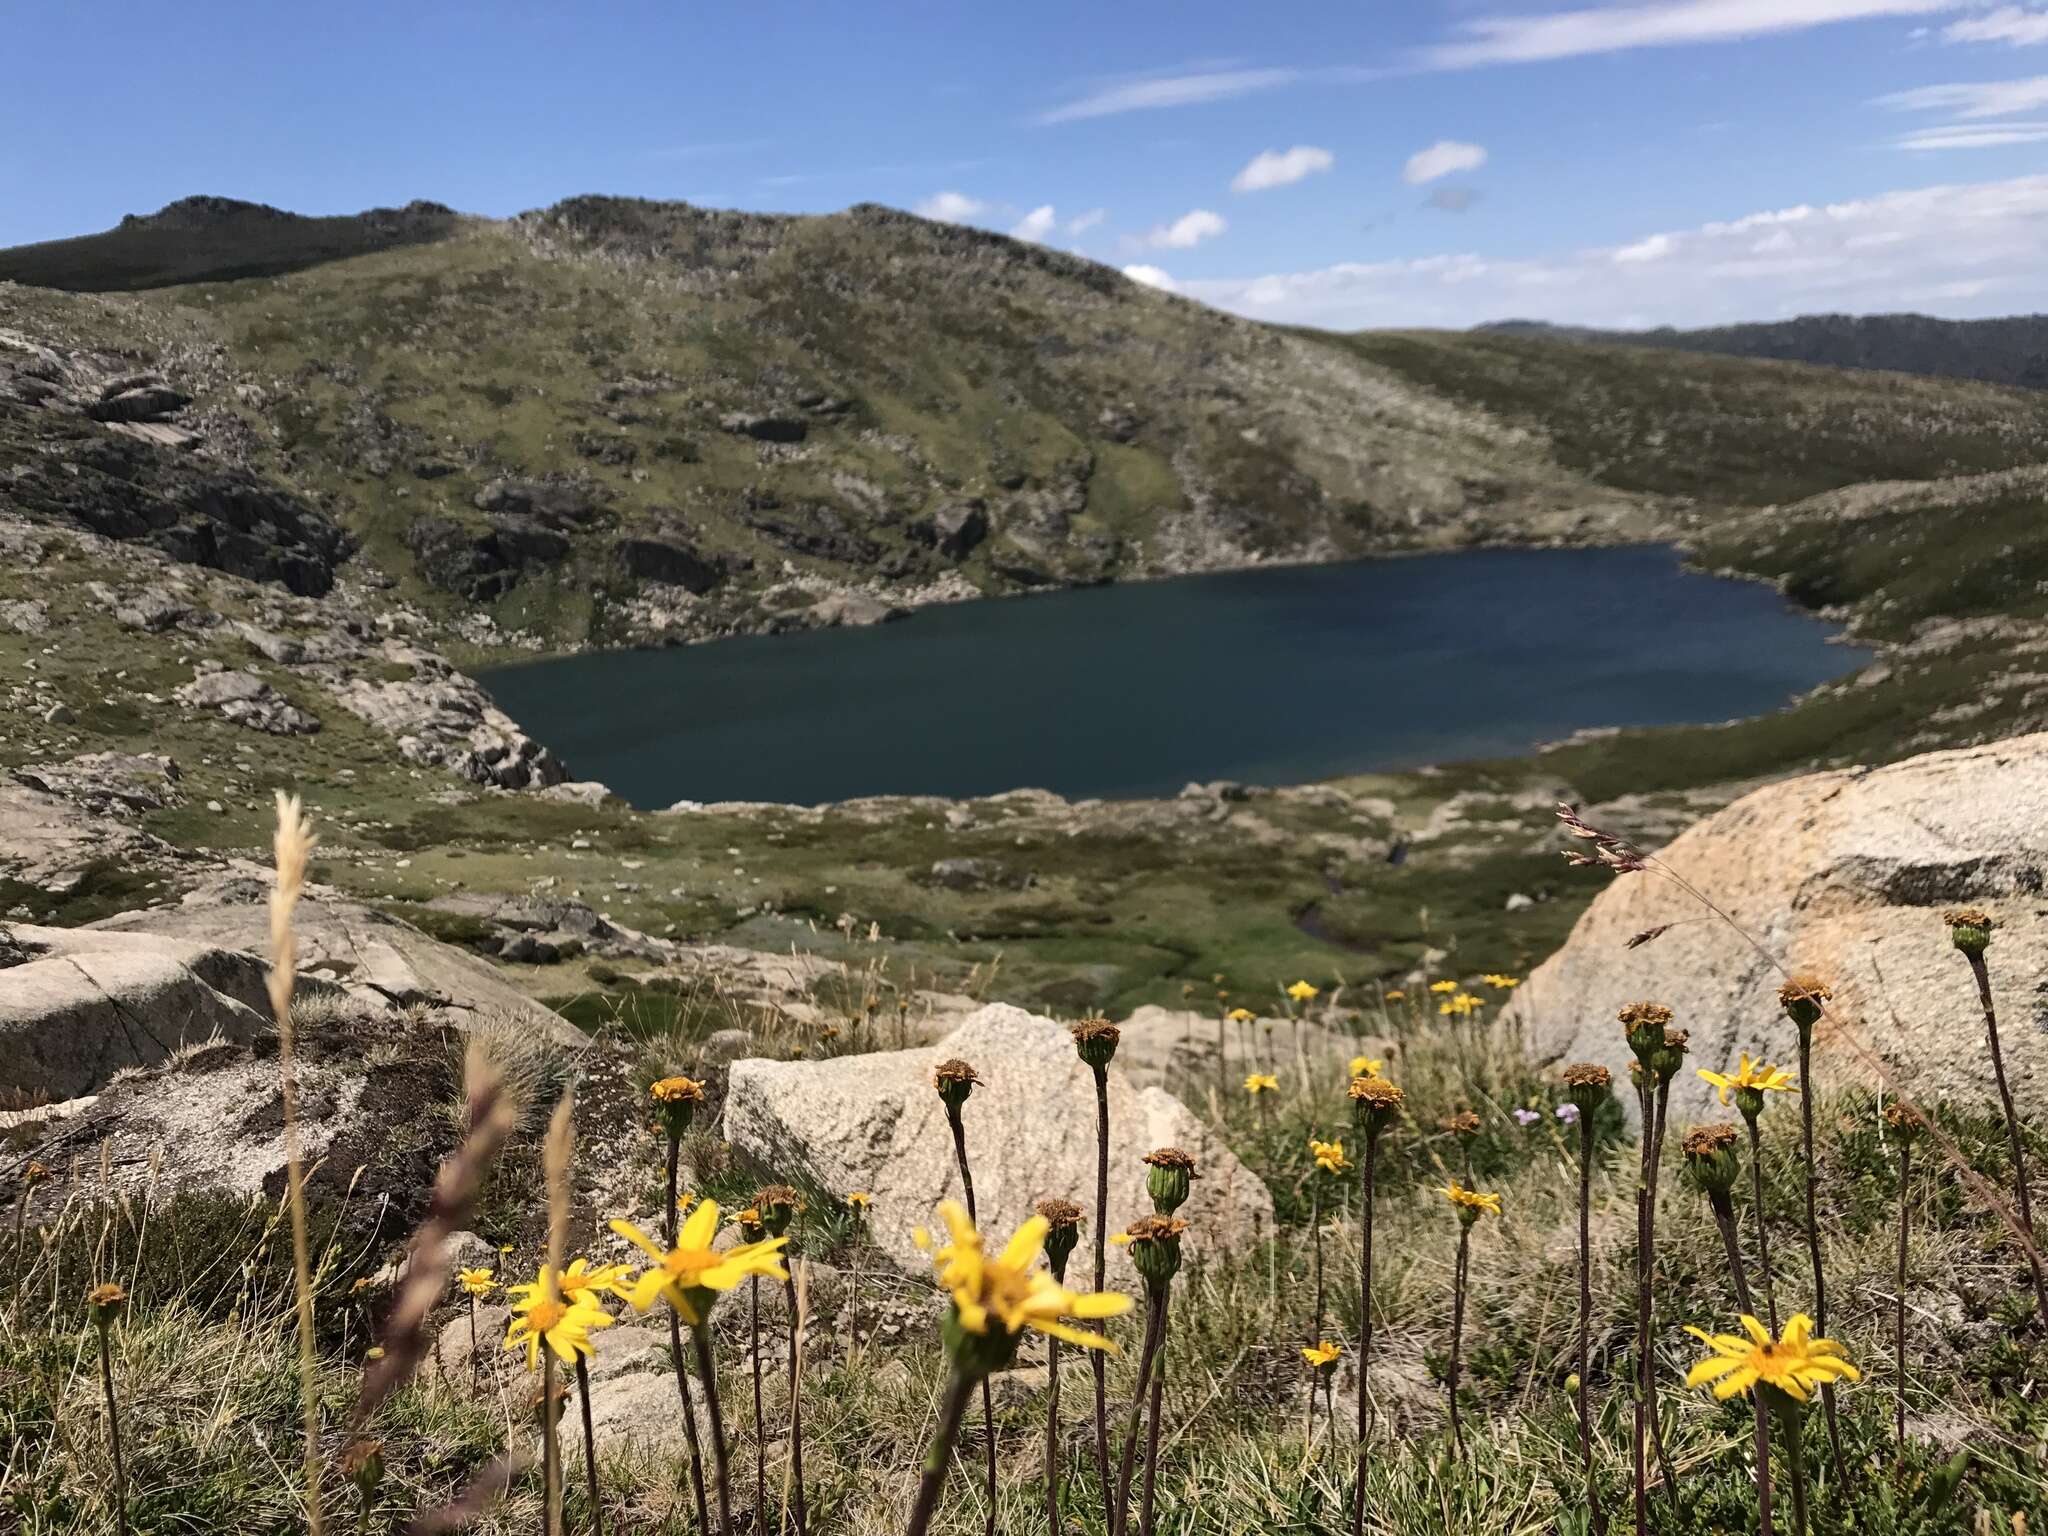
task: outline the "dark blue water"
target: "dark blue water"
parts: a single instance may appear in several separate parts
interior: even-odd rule
[[[1861,663],[1864,652],[1826,643],[1831,627],[1791,609],[1768,587],[1685,572],[1669,549],[1485,551],[1238,572],[933,608],[884,627],[744,638],[670,650],[585,655],[495,671],[483,679],[503,707],[574,769],[643,807],[728,799],[813,803],[881,793],[965,796],[1036,786],[1071,796],[1150,797],[1214,778],[1276,785],[1465,758],[1513,754],[1584,727],[1709,722],[1761,713]]]

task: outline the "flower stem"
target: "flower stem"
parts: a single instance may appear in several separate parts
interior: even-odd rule
[[[1164,1296],[1148,1285],[1146,1325],[1137,1378],[1133,1386],[1120,1459],[1113,1520],[1109,1528],[1110,1536],[1125,1536],[1128,1526],[1130,1488],[1134,1475],[1137,1440],[1160,1337],[1163,1328]]]
[[[992,1396],[985,1376],[980,1380],[986,1455],[986,1536],[996,1536],[997,1448],[993,1423]],[[966,1145],[963,1121],[957,1104],[948,1103],[947,1111],[965,1203],[971,1223],[978,1223],[977,1209]]]
[[[1468,1270],[1470,1226],[1461,1220],[1454,1276],[1454,1305],[1451,1344],[1447,1372],[1448,1406],[1453,1460],[1462,1456],[1462,1436],[1458,1394],[1466,1286]]]
[[[1801,1098],[1803,1154],[1805,1165],[1804,1222],[1813,1280],[1816,1332],[1824,1338],[1828,1333],[1828,1306],[1817,1214],[1818,1177],[1814,1128],[1814,1086],[1811,1070],[1811,1027],[1797,1029]],[[1842,1453],[1835,1394],[1832,1383],[1822,1383],[1821,1395],[1837,1490],[1846,1488],[1845,1464]]]
[[[1650,1379],[1648,1364],[1651,1325],[1650,1262],[1650,1216],[1655,1118],[1652,1090],[1646,1072],[1636,1083],[1640,1124],[1639,1175],[1636,1196],[1636,1331],[1635,1374],[1631,1448],[1632,1492],[1635,1536],[1646,1536],[1648,1525],[1647,1500],[1647,1414]]]
[[[1098,1161],[1093,1239],[1094,1257],[1093,1285],[1096,1292],[1105,1290],[1106,1268],[1108,1159],[1110,1122],[1105,1065],[1093,1067],[1097,1112],[1097,1139]],[[1106,1361],[1102,1350],[1089,1351],[1093,1383],[1094,1440],[1098,1475],[1105,1503],[1105,1527],[1109,1528],[1113,1512],[1109,1503],[1111,1490],[1106,1395]],[[1222,1056],[1222,1024],[1219,1016],[1219,1062]]]
[[[968,1402],[978,1379],[955,1367],[942,1406],[938,1426],[926,1456],[919,1488],[906,1531],[906,1536],[926,1536],[945,1477],[946,1470]]]
[[[1059,1509],[1059,1439],[1060,1355],[1059,1339],[1048,1338],[1048,1384],[1045,1459],[1046,1493],[1049,1536],[1059,1536],[1061,1525]]]
[[[1645,1267],[1649,1300],[1654,1303],[1657,1201],[1667,1124],[1671,1080],[1664,1076],[1657,1085],[1655,1131],[1651,1149],[1649,1189],[1646,1198],[1646,1226],[1647,1248]],[[1659,1476],[1674,1514],[1678,1512],[1677,1479],[1665,1445],[1655,1368],[1656,1360],[1653,1336],[1646,1334],[1642,1369],[1644,1397]]]
[[[585,1443],[587,1480],[593,1531],[600,1536],[603,1528],[602,1503],[595,1447],[590,1386],[586,1358],[579,1354],[575,1364]]]
[[[1774,1338],[1779,1332],[1778,1310],[1775,1301],[1773,1273],[1769,1255],[1765,1209],[1760,1133],[1757,1119],[1746,1116],[1751,1157],[1753,1213],[1756,1227],[1759,1265],[1766,1302],[1768,1324]]]
[[[788,1355],[790,1403],[789,1410],[789,1430],[791,1441],[792,1511],[798,1536],[807,1536],[807,1513],[804,1491],[803,1446],[803,1426],[801,1408],[798,1301],[793,1271],[786,1283],[786,1302],[789,1316]]]
[[[755,1528],[765,1531],[767,1515],[765,1472],[766,1427],[764,1414],[760,1346],[759,1313],[760,1276],[752,1274],[749,1278],[749,1306],[751,1375],[756,1471]]]
[[[2006,1077],[1987,965],[1981,954],[1966,954],[1974,976],[1984,1017],[1996,1086],[2000,1096],[2010,1144],[2022,1239],[2036,1295],[2037,1306],[2036,1319],[2041,1326],[2048,1326],[2048,1278],[2044,1273],[2030,1210],[2029,1182],[2023,1144],[2011,1094]]]
[[[1900,1140],[1899,1223],[1895,1309],[1896,1404],[1895,1411],[1895,1440],[1897,1452],[1903,1453],[1905,1434],[1907,1371],[1906,1338],[1906,1290],[1910,1209],[1908,1199],[1908,1181],[1910,1173],[1910,1141],[1902,1136]]]
[[[1718,1230],[1722,1239],[1740,1311],[1744,1315],[1755,1315],[1740,1249],[1732,1202],[1726,1192],[1713,1192],[1709,1197]]]
[[[671,1307],[668,1315],[671,1355],[681,1402],[695,1509],[700,1536],[708,1536],[710,1528],[699,1434],[689,1387],[679,1319]],[[677,1241],[679,1156],[680,1138],[672,1134],[668,1139],[666,1159],[666,1200],[664,1224],[665,1244],[672,1248]]]
[[[1369,1378],[1372,1338],[1371,1289],[1373,1250],[1374,1189],[1377,1138],[1368,1131],[1361,1163],[1362,1216],[1361,1221],[1360,1339],[1358,1375],[1357,1436],[1351,1518],[1351,1536],[1362,1536],[1368,1431]]]
[[[542,1349],[543,1373],[541,1409],[543,1433],[543,1515],[542,1536],[557,1536],[560,1527],[557,1515],[561,1473],[558,1418],[555,1406],[555,1360],[551,1350],[544,1345]]]
[[[127,1488],[120,1431],[118,1404],[113,1381],[109,1327],[104,1321],[98,1327],[102,1387],[107,1407],[110,1451],[114,1478],[114,1501],[117,1529],[121,1536],[126,1536],[128,1528],[126,1509]]]
[[[1803,1423],[1794,1410],[1781,1415],[1780,1427],[1786,1446],[1791,1479],[1794,1526],[1797,1536],[1808,1536],[1807,1481],[1803,1437]]]
[[[1754,1402],[1755,1419],[1756,1475],[1759,1511],[1759,1536],[1774,1536],[1769,1445],[1769,1412],[1760,1398]]]
[[[722,1536],[731,1536],[732,1527],[729,1494],[728,1457],[717,1386],[716,1371],[709,1338],[709,1318],[692,1325],[691,1336],[700,1374],[703,1379],[711,1430],[717,1499]]]
[[[1325,1312],[1325,1292],[1321,1214],[1321,1185],[1319,1176],[1311,1176],[1312,1207],[1311,1224],[1313,1239],[1314,1263],[1314,1317],[1310,1343],[1319,1345],[1322,1341]]]
[[[1606,1525],[1599,1499],[1593,1461],[1589,1393],[1589,1343],[1591,1300],[1590,1271],[1590,1183],[1594,1137],[1593,1116],[1582,1113],[1579,1117],[1580,1145],[1578,1231],[1578,1265],[1579,1299],[1577,1339],[1577,1402],[1581,1456],[1585,1471],[1587,1500],[1594,1532],[1603,1531]]]
[[[1164,1346],[1169,1320],[1170,1287],[1162,1287],[1159,1302],[1158,1348],[1151,1383],[1145,1471],[1141,1499],[1141,1536],[1153,1536],[1155,1525],[1155,1489],[1162,1411],[1163,1387],[1166,1365]]]

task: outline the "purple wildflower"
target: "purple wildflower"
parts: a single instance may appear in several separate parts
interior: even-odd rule
[[[1537,1122],[1540,1117],[1536,1111],[1525,1108],[1518,1108],[1513,1111],[1514,1118],[1525,1128]]]
[[[1574,1124],[1578,1120],[1580,1112],[1575,1104],[1568,1102],[1556,1105],[1555,1113],[1558,1119],[1566,1125]]]

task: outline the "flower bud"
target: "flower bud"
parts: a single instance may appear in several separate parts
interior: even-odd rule
[[[103,1330],[123,1315],[129,1299],[126,1289],[117,1282],[108,1282],[91,1288],[86,1299],[93,1322]]]
[[[695,1107],[704,1100],[703,1083],[680,1075],[672,1075],[655,1081],[649,1088],[656,1126],[672,1140],[679,1140],[689,1129],[693,1119]]]
[[[1659,1048],[1653,1052],[1647,1064],[1655,1082],[1661,1087],[1669,1083],[1682,1069],[1690,1034],[1683,1029],[1665,1028]]]
[[[1168,1147],[1155,1150],[1144,1157],[1143,1162],[1148,1165],[1147,1190],[1157,1214],[1171,1216],[1189,1197],[1191,1180],[1195,1177],[1196,1162],[1192,1156],[1177,1148]]]
[[[1762,1089],[1752,1086],[1737,1086],[1733,1092],[1734,1105],[1747,1123],[1755,1124],[1765,1104],[1765,1095]]]
[[[376,1439],[365,1438],[353,1441],[344,1451],[341,1460],[342,1471],[354,1485],[360,1498],[366,1502],[373,1498],[385,1475],[386,1467],[382,1442]]]
[[[788,1185],[778,1184],[764,1187],[753,1196],[752,1205],[759,1225],[770,1238],[783,1236],[800,1208],[801,1198],[797,1191]]]
[[[1079,1058],[1092,1069],[1100,1071],[1106,1068],[1114,1057],[1120,1042],[1120,1029],[1105,1017],[1096,1016],[1083,1020],[1070,1028]]]
[[[1405,1098],[1402,1089],[1381,1077],[1360,1077],[1352,1080],[1347,1092],[1352,1104],[1355,1125],[1369,1144],[1375,1143],[1380,1133],[1400,1114]]]
[[[941,1318],[940,1331],[943,1344],[956,1369],[967,1376],[979,1378],[1007,1368],[1015,1354],[1020,1335],[1004,1330],[998,1319],[991,1316],[986,1333],[974,1333],[961,1324],[956,1303],[949,1303]]]

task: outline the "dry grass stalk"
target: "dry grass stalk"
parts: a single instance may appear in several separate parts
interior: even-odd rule
[[[302,894],[310,852],[317,842],[298,796],[276,795],[276,827],[273,843],[277,880],[269,901],[270,970],[266,986],[279,1034],[280,1090],[295,1273],[300,1375],[304,1414],[304,1459],[309,1533],[319,1536],[322,1528],[319,1406],[311,1271],[304,1188],[304,1171],[299,1146],[293,1027],[291,1004],[296,980],[297,944],[292,915]]]

